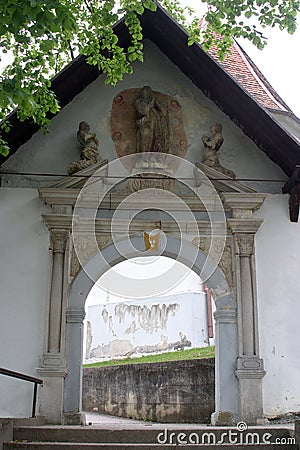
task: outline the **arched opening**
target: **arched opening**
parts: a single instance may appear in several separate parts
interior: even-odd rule
[[[136,258],[121,262],[101,276],[88,295],[85,306],[83,360],[83,390],[82,407],[89,421],[96,423],[104,419],[99,414],[162,422],[207,422],[214,411],[214,342],[212,314],[214,306],[205,291],[205,286],[198,275],[178,262],[163,256],[158,257]],[[148,296],[147,284],[144,280],[151,279],[154,284],[158,277],[172,269],[178,276],[167,291],[161,285],[162,293],[157,285],[157,295]],[[118,273],[130,284],[131,292],[126,295],[114,292]]]
[[[137,258],[120,263],[100,277],[91,290],[87,298],[85,306],[84,335],[83,364],[89,364],[105,361],[112,359],[122,359],[182,349],[205,347],[214,344],[213,330],[209,329],[211,316],[215,309],[214,303],[207,301],[207,295],[201,279],[195,272],[189,270],[181,281],[165,292],[158,292],[154,295],[148,295],[147,288],[135,281],[151,278],[155,283],[155,276],[163,273],[173,265],[179,266],[183,264],[162,256],[153,259]],[[116,271],[128,277],[133,296],[129,294],[119,295],[113,291],[116,283]],[[182,268],[178,267],[178,275],[183,272]]]
[[[215,405],[216,413],[227,413],[237,417],[237,383],[233,376],[235,368],[237,353],[237,332],[235,303],[225,278],[219,268],[201,252],[197,250],[197,255],[191,267],[190,255],[195,252],[194,246],[187,242],[183,242],[173,237],[168,237],[163,256],[178,260],[182,263],[189,266],[197,274],[203,274],[203,268],[210,274],[206,281],[208,288],[212,290],[216,303],[216,368]],[[64,409],[65,413],[81,413],[82,372],[82,356],[83,334],[82,324],[85,302],[94,284],[93,279],[97,279],[106,272],[109,268],[114,266],[124,259],[116,249],[113,243],[102,250],[100,259],[98,254],[88,261],[84,269],[79,272],[72,285],[69,295],[67,313],[66,345],[67,365],[68,374],[65,380],[65,394]],[[132,243],[136,249],[143,248],[142,238],[132,237]],[[135,254],[130,255],[133,259]]]

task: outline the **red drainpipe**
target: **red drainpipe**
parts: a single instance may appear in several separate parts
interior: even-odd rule
[[[211,292],[210,291],[206,284],[204,286],[204,290],[206,294],[207,308],[207,314],[208,332],[208,336],[209,338],[213,338],[214,337],[213,328],[212,306]]]

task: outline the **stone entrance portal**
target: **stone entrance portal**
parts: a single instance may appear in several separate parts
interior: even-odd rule
[[[182,182],[173,177],[173,192],[154,187],[148,188],[149,170],[141,191],[127,190],[129,180],[125,179],[123,185],[118,182],[114,189],[108,184],[107,176],[117,177],[116,167],[103,161],[78,173],[88,178],[82,190],[78,178],[67,178],[54,187],[40,190],[40,196],[51,208],[51,213],[42,216],[49,229],[52,247],[51,290],[45,339],[45,349],[38,372],[44,380],[44,386],[41,392],[40,413],[51,423],[82,423],[81,397],[84,304],[89,292],[97,279],[110,268],[123,260],[139,256],[148,256],[144,232],[157,227],[157,213],[164,238],[163,246],[150,247],[151,254],[163,255],[178,260],[196,272],[212,291],[216,304],[216,387],[215,412],[212,416],[212,424],[233,424],[241,420],[253,425],[262,415],[262,379],[265,373],[262,360],[259,355],[258,318],[256,302],[255,257],[255,234],[263,221],[252,215],[262,205],[265,196],[252,191],[226,175],[220,180],[219,172],[211,167],[194,168],[194,179],[196,186],[183,186]],[[146,210],[150,213],[156,210],[155,221],[140,219],[138,213]],[[143,178],[141,169],[134,164],[135,176]],[[193,168],[187,167],[185,173],[193,175]],[[156,168],[158,177],[161,169]]]

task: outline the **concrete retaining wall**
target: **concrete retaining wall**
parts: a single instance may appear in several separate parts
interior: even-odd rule
[[[210,420],[210,416],[214,409],[214,392],[215,388],[214,365],[214,359],[203,359],[201,360],[173,361],[165,363],[152,363],[92,368],[83,368],[83,410],[110,414],[123,417],[161,422],[196,423],[206,423]]]

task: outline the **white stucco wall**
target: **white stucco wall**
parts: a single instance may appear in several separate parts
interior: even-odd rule
[[[270,415],[282,414],[291,411],[300,411],[300,390],[299,377],[300,369],[299,350],[300,332],[299,321],[300,299],[300,223],[290,223],[288,212],[288,195],[268,195],[261,209],[255,214],[265,220],[258,232],[256,240],[256,255],[258,298],[258,305],[261,355],[264,359],[266,374],[263,380],[264,413]]]
[[[189,292],[170,295],[158,298],[149,298],[137,300],[128,300],[123,302],[95,305],[87,307],[88,337],[84,347],[85,364],[116,357],[137,356],[165,351],[172,351],[181,341],[185,348],[203,347],[208,345],[207,316],[206,298],[204,293],[196,293]]]
[[[220,122],[223,126],[224,143],[219,153],[219,157],[222,164],[235,172],[239,178],[266,179],[286,179],[285,175],[240,129],[211,101],[165,56],[151,42],[145,41],[145,58],[144,63],[134,63],[134,74],[127,76],[115,87],[105,85],[103,75],[94,81],[53,119],[49,128],[51,132],[45,135],[38,132],[11,157],[4,165],[3,169],[19,171],[66,174],[69,163],[79,158],[80,152],[76,137],[79,121],[86,120],[91,126],[91,130],[97,132],[100,142],[99,153],[110,161],[116,159],[117,155],[110,133],[109,119],[113,99],[121,90],[149,85],[155,90],[175,97],[183,108],[184,124],[189,144],[186,159],[193,162],[202,160],[202,149],[201,138],[203,134],[208,132],[213,123]],[[36,186],[36,177],[7,177],[3,184],[8,186],[17,185]],[[278,183],[273,184],[260,182],[254,185],[259,191],[274,192],[280,192],[280,187]],[[44,184],[50,185],[56,180],[40,177]],[[184,175],[192,176],[192,172]]]
[[[45,306],[48,292],[49,260],[49,243],[48,232],[41,218],[41,212],[46,211],[35,189],[10,189],[0,188],[0,283],[1,289],[0,302],[1,306],[0,323],[0,363],[1,367],[35,376],[37,376],[35,370],[39,365],[39,358],[43,351],[43,331],[45,323]],[[0,375],[0,417],[18,416],[29,416],[31,412],[33,385],[29,382],[11,379]]]

